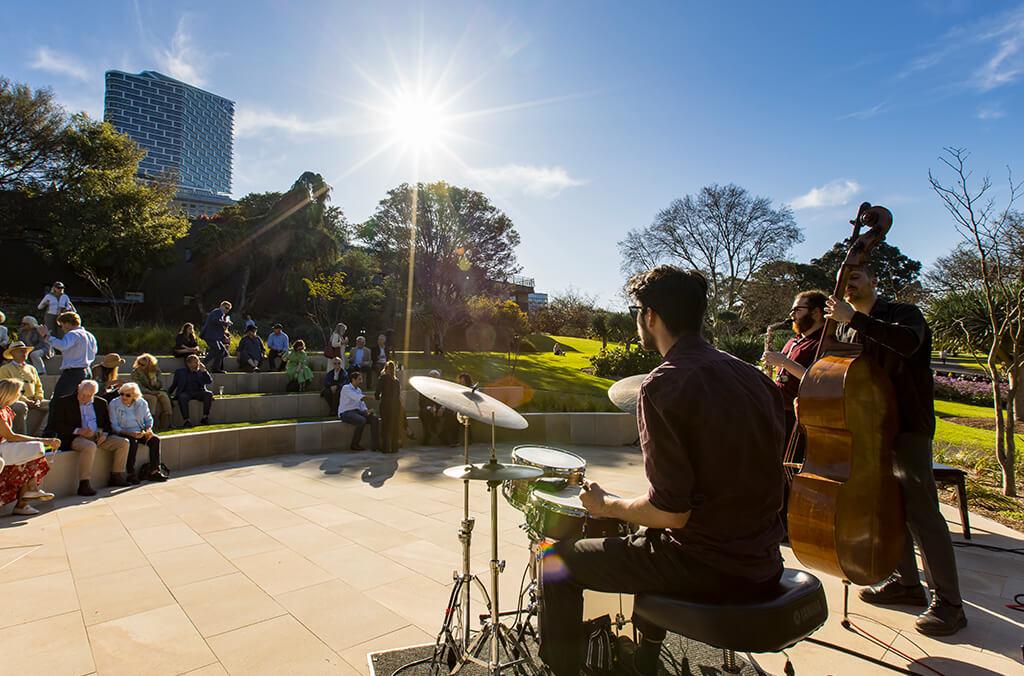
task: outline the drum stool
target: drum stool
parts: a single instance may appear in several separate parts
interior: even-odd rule
[[[735,653],[755,653],[780,652],[803,640],[823,625],[828,616],[826,597],[820,580],[805,571],[785,569],[780,580],[777,594],[768,599],[748,603],[714,604],[696,602],[676,597],[654,594],[639,594],[635,596],[634,613],[665,630],[723,650],[723,672],[739,674]],[[752,666],[761,674],[761,668],[751,659]]]

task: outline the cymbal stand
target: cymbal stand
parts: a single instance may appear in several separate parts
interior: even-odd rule
[[[501,623],[499,609],[499,574],[505,569],[505,561],[498,559],[498,511],[497,494],[502,481],[487,481],[490,494],[491,546],[490,574],[491,588],[490,600],[488,604],[489,616],[486,620],[482,629],[466,648],[459,662],[451,672],[452,676],[459,673],[467,663],[472,662],[487,669],[489,674],[500,674],[502,670],[512,670],[517,673],[538,673],[536,665],[521,639],[508,627]],[[497,465],[495,437],[495,420],[492,412],[490,465]],[[489,645],[489,656],[486,661],[476,656],[484,645]],[[501,658],[502,651],[508,656],[509,660],[502,663]]]
[[[475,583],[486,605],[490,604],[486,588],[477,576],[471,572],[471,550],[472,532],[476,520],[470,516],[470,479],[463,480],[464,506],[463,518],[457,535],[462,548],[462,571],[453,571],[455,583],[445,613],[445,618],[441,629],[436,638],[434,652],[431,662],[432,673],[441,673],[437,670],[443,664],[449,668],[453,667],[463,656],[471,641],[470,607],[471,603],[471,588]],[[469,439],[471,420],[467,417],[458,414],[458,419],[464,429],[464,462],[466,466],[470,465],[469,448]]]

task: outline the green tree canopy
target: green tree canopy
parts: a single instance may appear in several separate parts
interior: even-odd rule
[[[45,185],[56,168],[60,165],[62,141],[67,120],[65,112],[56,102],[52,90],[44,88],[32,91],[28,85],[12,83],[9,79],[0,77],[0,191],[19,190]]]
[[[85,114],[74,115],[62,138],[60,166],[52,172],[55,190],[46,202],[49,206],[48,234],[36,244],[45,254],[66,261],[112,303],[115,319],[121,327],[127,317],[127,307],[115,302],[126,291],[136,287],[149,269],[165,264],[173,250],[173,244],[188,232],[188,220],[170,208],[175,186],[166,182],[141,182],[136,179],[137,164],[144,154],[129,137],[119,133],[109,124],[92,120]]]
[[[464,321],[467,316],[465,299],[477,294],[491,292],[501,281],[520,270],[516,264],[515,247],[521,242],[510,218],[496,207],[480,192],[436,182],[431,184],[401,185],[391,190],[379,204],[374,214],[359,230],[359,236],[380,259],[383,271],[392,279],[399,280],[402,290],[411,289],[413,315],[431,334],[435,341],[442,341],[446,330]]]
[[[889,298],[913,302],[922,297],[922,288],[920,279],[922,266],[920,262],[908,257],[896,246],[883,241],[877,245],[870,255],[870,266],[878,276],[878,294]],[[811,264],[823,270],[831,281],[824,289],[830,292],[834,290],[836,276],[847,254],[850,243],[843,241],[837,243],[819,258],[811,260]]]

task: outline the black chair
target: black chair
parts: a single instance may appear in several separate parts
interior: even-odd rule
[[[971,540],[967,495],[965,482],[966,472],[962,469],[939,463],[933,461],[933,476],[936,484],[943,485],[951,484],[956,486],[958,498],[958,504],[961,520],[962,532],[965,539]]]
[[[676,597],[653,594],[639,594],[635,596],[634,613],[657,626],[685,637],[723,650],[723,672],[739,673],[735,652],[754,653],[780,652],[803,640],[823,625],[828,616],[826,597],[820,580],[805,571],[785,569],[779,584],[778,593],[765,600],[744,603],[716,604],[696,602]],[[761,673],[760,667],[750,658],[752,665]]]

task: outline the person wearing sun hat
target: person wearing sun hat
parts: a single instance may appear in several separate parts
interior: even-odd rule
[[[93,379],[99,383],[100,389],[97,395],[107,401],[108,403],[119,396],[119,388],[123,383],[119,373],[119,367],[127,363],[118,353],[110,353],[103,356],[97,365],[92,368]]]
[[[18,333],[18,337],[23,343],[31,348],[28,360],[36,369],[40,376],[46,374],[45,362],[44,360],[52,356],[52,352],[46,344],[44,338],[38,331],[39,323],[35,316],[27,315],[22,318]]]
[[[44,322],[49,332],[59,338],[62,334],[63,330],[58,319],[59,315],[68,312],[76,312],[76,308],[68,295],[64,293],[64,284],[59,281],[54,281],[50,292],[45,295],[36,308],[44,311]]]
[[[41,380],[35,367],[26,362],[32,348],[21,341],[15,341],[4,351],[3,356],[7,363],[0,367],[0,379],[12,379],[21,381],[23,385],[19,399],[10,404],[10,408],[14,411],[15,417],[11,428],[18,434],[28,434],[28,419],[30,410],[47,411],[48,407]],[[40,421],[37,427],[41,428],[45,421],[45,414]],[[34,433],[38,434],[40,429],[34,429]]]

